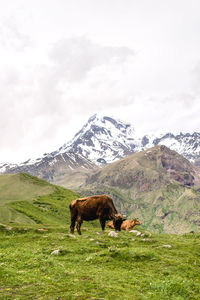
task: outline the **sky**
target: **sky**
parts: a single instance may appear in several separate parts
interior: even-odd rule
[[[56,150],[75,135],[93,114],[101,114],[114,117],[132,124],[139,135],[166,132],[200,132],[200,0],[58,0],[0,0],[0,163],[7,162],[16,163],[41,156],[42,154]]]

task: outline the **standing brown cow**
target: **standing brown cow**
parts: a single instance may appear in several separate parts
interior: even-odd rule
[[[74,232],[75,223],[77,222],[77,226],[76,227],[79,234],[81,234],[80,228],[83,221],[88,221],[92,220],[99,219],[102,229],[103,231],[105,228],[105,222],[108,220],[113,220],[113,225],[116,230],[120,231],[121,229],[121,225],[124,219],[123,215],[118,214],[113,202],[112,198],[106,195],[94,195],[94,196],[77,199],[72,201],[69,207],[70,208],[71,218],[71,223],[70,230],[71,228],[71,233],[75,233]]]
[[[135,225],[140,225],[141,223],[138,219],[134,219],[132,220],[127,220],[123,221],[123,223],[121,225],[121,229],[124,230],[128,230],[132,229]],[[113,222],[112,221],[108,223],[107,226],[111,228],[114,228]]]

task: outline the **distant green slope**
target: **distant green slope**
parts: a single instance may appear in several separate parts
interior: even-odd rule
[[[20,200],[23,201],[29,201],[38,196],[52,193],[54,189],[49,183],[36,177],[29,175],[25,173],[21,173],[17,174],[12,174],[0,175],[0,205],[2,205],[6,203]]]
[[[43,180],[25,173],[21,173],[17,174],[0,175],[0,223],[6,223],[35,224],[33,223],[42,224],[66,224],[66,217],[69,217],[69,211],[68,207],[71,200],[75,199],[78,195],[71,191],[61,187],[53,185]]]

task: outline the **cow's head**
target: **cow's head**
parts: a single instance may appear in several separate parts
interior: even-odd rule
[[[142,223],[137,219],[132,220],[134,221],[134,225],[141,225]]]
[[[125,218],[123,215],[119,214],[115,214],[113,220],[113,224],[115,229],[119,231],[121,231],[121,226],[122,222],[126,219]]]

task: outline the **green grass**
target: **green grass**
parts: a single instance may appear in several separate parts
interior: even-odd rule
[[[69,233],[69,218],[66,226],[49,226],[47,232],[39,232],[36,225],[15,227],[11,230],[7,230],[2,226],[0,233],[0,299],[160,299],[200,299],[200,244],[199,240],[200,234],[172,235],[163,235],[156,234],[151,237],[151,241],[142,241],[143,237],[136,237],[128,232],[120,232],[117,238],[108,237],[108,229],[102,234],[98,222],[84,222],[82,228],[86,227],[81,237],[76,232],[73,238]],[[57,256],[50,253],[57,249],[61,250]],[[164,248],[160,246],[170,244],[172,248]]]
[[[50,184],[45,181],[33,176],[29,175],[25,173],[20,173],[18,174],[12,174],[0,175],[0,204],[1,206],[10,202],[17,201],[30,201],[35,197],[39,196],[40,195],[50,194],[54,189],[53,185]]]
[[[18,174],[0,175],[0,222],[5,223],[34,224],[32,223],[43,224],[65,224],[68,213],[68,204],[79,195],[69,190],[49,183],[36,177],[23,173]]]
[[[53,193],[48,195],[39,196],[31,202],[25,201],[18,201],[10,203],[9,206],[13,208],[16,211],[28,217],[36,223],[41,224],[65,224],[67,215],[68,215],[68,211],[69,203],[74,199],[78,197],[77,194],[63,188],[55,186],[55,189]]]
[[[144,237],[136,236],[128,232],[120,232],[117,238],[108,237],[108,230],[102,233],[98,221],[84,222],[82,226],[82,237],[76,234],[72,236],[69,231],[70,221],[69,202],[78,197],[76,193],[58,186],[52,185],[35,177],[24,174],[0,176],[0,299],[80,299],[159,299],[200,299],[200,234],[171,235],[155,234],[149,240],[143,241]],[[135,228],[143,232],[146,226],[139,226]],[[60,250],[58,255],[50,254],[55,250]],[[171,248],[161,247],[170,244]],[[155,218],[149,218],[152,224]],[[162,231],[163,227],[157,230]]]

